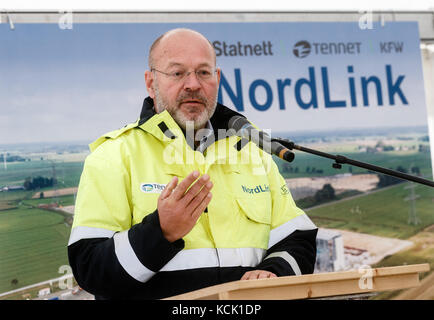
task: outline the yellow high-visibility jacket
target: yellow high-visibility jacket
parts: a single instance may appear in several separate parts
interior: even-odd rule
[[[79,187],[76,203],[74,221],[68,246],[69,259],[76,279],[81,287],[101,298],[129,297],[134,298],[160,298],[227,281],[238,280],[247,271],[257,269],[268,270],[280,276],[313,272],[316,250],[315,243],[316,227],[302,210],[297,207],[272,157],[253,144],[234,135],[222,135],[229,119],[237,113],[219,104],[214,115],[210,120],[215,133],[214,140],[203,153],[192,149],[187,142],[183,132],[167,111],[155,115],[152,99],[146,98],[139,121],[102,136],[90,145],[91,153],[86,160]],[[191,231],[181,239],[171,243],[164,238],[159,223],[157,204],[158,197],[168,182],[176,175],[181,180],[194,170],[208,174],[213,183],[212,200]]]

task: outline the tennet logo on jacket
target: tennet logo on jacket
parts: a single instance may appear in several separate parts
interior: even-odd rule
[[[142,183],[140,187],[141,191],[145,193],[161,193],[164,189],[166,186],[165,184],[153,183]]]
[[[265,192],[270,192],[270,190],[269,186],[264,184],[265,185],[257,185],[256,187],[252,188],[247,187],[243,185],[241,186],[243,191],[243,192],[251,194],[255,194]]]

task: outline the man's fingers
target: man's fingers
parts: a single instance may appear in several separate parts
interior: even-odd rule
[[[183,197],[185,192],[188,188],[199,176],[199,172],[195,170],[187,176],[184,180],[180,182],[173,192],[173,196],[175,197],[175,200],[178,200]]]
[[[240,280],[248,280],[248,279],[250,272],[246,272],[242,277]]]
[[[172,179],[166,186],[162,192],[160,196],[161,199],[164,199],[171,195],[173,190],[176,188],[178,180],[178,176],[177,178],[176,176],[172,178]]]
[[[268,271],[262,270],[252,270],[254,271],[247,272],[242,276],[241,280],[251,280],[260,279],[271,278],[278,277],[273,273]]]
[[[193,212],[192,214],[192,218],[193,218],[195,222],[203,212],[208,205],[212,198],[212,194],[209,192],[208,192],[203,200],[199,205]]]
[[[192,185],[184,195],[182,199],[186,207],[197,195],[198,195],[201,189],[208,183],[210,178],[209,175],[205,174],[192,184]]]
[[[200,205],[207,195],[211,189],[212,189],[213,185],[211,181],[208,181],[202,188],[198,194],[196,191],[190,190],[194,187],[191,188],[185,196],[185,201],[190,201],[188,202],[190,203],[186,202],[188,204],[186,208],[188,212],[189,211],[193,211]]]
[[[266,272],[261,272],[259,273],[257,278],[260,279],[268,278],[270,277],[270,273]]]
[[[249,271],[251,272],[247,272],[242,276],[241,280],[248,280],[257,279],[257,275],[256,271]]]

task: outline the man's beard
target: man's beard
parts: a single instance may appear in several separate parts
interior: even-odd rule
[[[170,105],[166,100],[160,93],[157,84],[154,89],[155,93],[155,97],[154,106],[157,113],[161,113],[166,109],[172,117],[178,124],[182,129],[186,130],[188,122],[190,127],[191,123],[195,124],[194,125],[194,129],[196,130],[204,127],[208,120],[211,118],[215,111],[217,103],[217,95],[213,98],[213,102],[207,99],[199,93],[195,92],[190,93],[186,92],[180,95],[176,100],[174,105]],[[204,109],[194,120],[187,117],[181,109],[179,108],[182,102],[191,99],[198,100],[204,104]]]

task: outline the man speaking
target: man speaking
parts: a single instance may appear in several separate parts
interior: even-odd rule
[[[78,284],[99,299],[158,299],[234,280],[244,280],[313,273],[316,254],[316,227],[303,211],[297,208],[285,183],[270,155],[264,152],[251,142],[247,143],[228,129],[229,120],[239,114],[216,102],[221,72],[216,66],[216,53],[210,42],[198,32],[187,29],[174,29],[160,36],[151,46],[149,54],[149,70],[145,72],[145,82],[149,96],[145,99],[139,119],[134,123],[106,134],[90,145],[91,153],[86,160],[79,185],[73,225],[68,246],[69,261]]]

